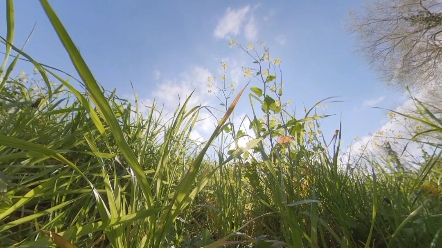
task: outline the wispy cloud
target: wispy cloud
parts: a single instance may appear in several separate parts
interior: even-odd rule
[[[285,35],[280,35],[276,37],[275,40],[278,44],[282,45],[282,46],[286,44],[286,39]]]
[[[161,74],[159,70],[154,70],[153,72],[153,76],[155,80],[159,80],[161,76]]]
[[[243,30],[245,34],[245,37],[249,40],[256,40],[257,34],[258,33],[256,25],[253,14],[252,13],[251,8],[248,4],[247,6],[237,9],[227,8],[225,15],[220,19],[214,31],[214,37],[222,39],[230,39],[233,37],[240,35]]]
[[[206,104],[209,96],[205,87],[200,86],[207,86],[207,78],[212,76],[208,69],[199,66],[195,66],[189,73],[182,73],[178,79],[167,79],[162,81],[152,93],[152,97],[165,105],[169,110],[173,110],[177,107],[179,103],[183,103],[185,99],[189,96],[194,92],[189,102],[190,105],[193,106],[201,104]]]
[[[410,142],[413,130],[418,126],[425,126],[416,121],[403,117],[403,116],[391,113],[389,117],[394,117],[388,121],[385,121],[383,125],[373,134],[366,135],[358,139],[359,140],[350,147],[354,158],[363,153],[377,155],[383,150],[383,145],[385,141],[390,141],[393,150],[397,152],[400,156],[401,160],[411,162],[409,161],[414,161],[421,156],[422,152],[420,145],[416,142]],[[411,99],[407,99],[394,110],[400,113],[412,113],[416,111],[416,107]],[[372,106],[378,103],[384,99],[384,97],[379,97],[381,98],[365,101],[363,106]],[[420,91],[415,97],[418,99],[426,99],[431,92]],[[424,141],[434,142],[433,138],[430,134],[429,136],[421,137]],[[426,146],[425,149],[430,147]]]
[[[152,92],[151,97],[155,99],[159,104],[158,106],[163,106],[165,113],[170,113],[176,110],[179,104],[182,104],[192,93],[192,96],[187,104],[189,108],[199,105],[208,105],[212,99],[212,95],[208,93],[206,85],[208,77],[213,77],[212,73],[206,68],[199,66],[194,66],[189,72],[181,73],[177,79],[164,79],[157,85],[156,89]],[[202,141],[206,140],[205,136],[213,131],[216,120],[209,114],[203,111],[199,115],[199,120],[195,125],[191,133],[191,138],[196,141]]]
[[[273,17],[275,13],[275,10],[271,10],[271,11],[267,13],[268,14],[264,16],[263,19],[265,21],[266,21]]]
[[[372,99],[366,100],[363,102],[363,106],[366,107],[373,107],[383,101],[385,97],[383,96],[380,97],[375,99]]]
[[[257,39],[257,34],[258,32],[254,18],[254,16],[252,15],[249,20],[244,29],[245,31],[245,37],[250,41],[256,41]]]

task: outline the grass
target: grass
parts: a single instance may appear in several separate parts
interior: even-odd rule
[[[231,45],[237,46],[251,57],[254,68],[245,68],[244,73],[253,77],[261,86],[245,87],[235,95],[222,79],[221,85],[212,83],[225,110],[211,137],[202,144],[191,139],[190,135],[202,111],[207,111],[208,106],[189,106],[190,95],[168,119],[155,102],[142,114],[136,96],[135,103],[119,98],[115,91],[106,91],[99,85],[57,16],[46,0],[40,2],[80,76],[84,92],[77,89],[58,70],[40,64],[14,44],[14,9],[12,0],[7,0],[7,35],[1,40],[7,50],[1,68],[0,105],[0,247],[287,247],[438,247],[442,244],[439,237],[441,225],[440,188],[437,183],[442,172],[440,139],[426,144],[425,157],[417,169],[404,169],[391,146],[386,160],[374,158],[378,154],[356,153],[345,156],[340,146],[341,138],[339,129],[331,143],[326,143],[320,131],[321,120],[329,115],[318,113],[318,106],[332,98],[320,101],[302,115],[288,111],[282,100],[283,91],[279,61],[268,58],[268,49],[261,54],[253,47],[244,48],[232,41]],[[418,122],[425,128],[413,134],[412,140],[416,142],[425,135],[442,133],[442,121],[426,107],[425,103],[413,98],[419,115],[398,114]],[[233,121],[234,109],[240,99],[248,100],[253,114],[245,120],[250,126],[235,126]],[[36,67],[35,75],[16,73],[15,67],[22,56]],[[250,140],[245,148],[238,148],[238,140],[246,136]],[[208,152],[215,152],[216,158],[207,156]],[[427,153],[428,147],[433,148],[434,154]]]

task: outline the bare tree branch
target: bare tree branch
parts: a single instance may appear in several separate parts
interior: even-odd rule
[[[430,84],[435,85],[441,85],[442,73],[442,2],[438,0],[374,0],[365,6],[363,13],[353,14],[352,22],[349,26],[351,32],[357,34],[360,42],[358,51],[362,53],[371,65],[380,72],[383,80],[397,86],[408,86],[419,89],[426,87]]]

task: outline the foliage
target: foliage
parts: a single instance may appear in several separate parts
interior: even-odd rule
[[[329,137],[320,131],[321,119],[329,116],[324,113],[318,114],[320,105],[331,99],[320,101],[301,115],[288,110],[288,103],[283,103],[283,88],[281,60],[271,58],[269,50],[263,45],[263,52],[251,44],[245,48],[235,42],[231,42],[250,56],[252,68],[243,68],[244,75],[259,83],[251,87],[248,97],[253,115],[244,117],[239,126],[235,123],[233,110],[245,88],[230,102],[235,87],[227,86],[225,74],[221,76],[221,86],[212,79],[209,84],[225,110],[211,137],[203,144],[194,142],[189,136],[204,106],[187,106],[190,98],[176,108],[172,118],[166,120],[162,110],[153,103],[145,113],[140,112],[136,94],[135,103],[119,98],[116,92],[103,90],[95,81],[68,34],[47,2],[42,0],[42,6],[75,65],[85,91],[81,92],[51,69],[41,65],[13,44],[14,29],[13,0],[7,3],[8,25],[7,39],[1,38],[6,48],[6,57],[0,72],[3,76],[0,91],[0,247],[10,247],[183,247],[417,247],[440,246],[439,234],[441,223],[439,198],[442,192],[437,184],[441,172],[440,151],[436,149],[420,163],[420,170],[398,169],[398,155],[390,147],[389,160],[379,161],[366,154],[345,156],[341,150],[341,127],[337,130],[328,144]],[[415,134],[414,139],[429,131],[441,133],[441,121],[420,100],[414,99],[420,110],[420,115],[409,116],[427,128]],[[19,73],[17,77],[11,76],[17,61],[23,55],[37,68],[34,75]],[[209,148],[217,152],[217,161],[204,157]],[[438,148],[440,140],[426,145]],[[15,56],[11,64],[6,62],[11,54]],[[223,63],[224,74],[228,64]]]

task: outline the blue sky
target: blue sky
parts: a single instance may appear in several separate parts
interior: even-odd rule
[[[178,93],[183,97],[196,89],[193,104],[205,104],[218,105],[216,98],[207,92],[207,76],[221,76],[221,61],[228,63],[227,81],[235,81],[238,88],[242,88],[249,79],[242,76],[241,67],[252,67],[254,62],[243,52],[236,48],[229,48],[229,40],[234,39],[244,46],[251,42],[259,48],[257,41],[264,41],[270,49],[271,57],[281,59],[285,88],[285,100],[290,100],[300,115],[304,106],[308,108],[318,101],[331,96],[338,96],[342,102],[328,104],[327,113],[337,115],[324,121],[323,128],[326,139],[330,139],[342,118],[344,144],[349,146],[355,136],[363,137],[375,132],[388,122],[387,111],[370,108],[376,106],[395,109],[405,101],[404,94],[386,86],[369,67],[362,57],[354,52],[356,48],[354,36],[347,32],[344,23],[349,21],[348,11],[360,9],[364,1],[350,0],[337,3],[333,1],[133,1],[82,1],[49,1],[78,47],[99,83],[109,90],[116,88],[120,95],[128,96],[132,95],[131,81],[140,99],[147,104],[156,99],[172,109],[178,104]],[[37,26],[25,51],[38,61],[75,74],[75,70],[46,17],[38,1],[15,1],[16,29],[15,45],[21,47],[36,21]],[[237,110],[238,115],[249,112],[248,100],[244,96]],[[6,37],[5,17],[0,22],[0,35]],[[211,126],[198,129],[199,135],[208,136]],[[33,69],[22,64],[18,68],[29,71]],[[0,13],[5,13],[5,4],[0,6]],[[258,81],[251,81],[252,86],[258,86]]]

